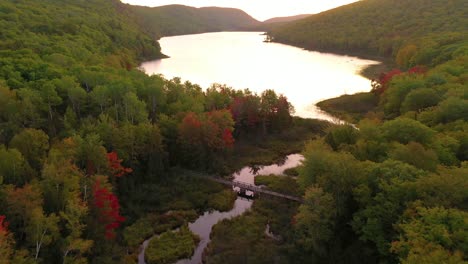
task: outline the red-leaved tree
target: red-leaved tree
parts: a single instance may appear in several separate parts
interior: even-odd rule
[[[427,72],[427,69],[425,67],[421,66],[415,66],[407,70],[408,74],[423,74]]]
[[[372,91],[377,94],[382,94],[388,87],[388,85],[391,80],[394,76],[402,74],[402,73],[403,72],[398,69],[393,69],[392,71],[385,73],[381,73],[378,80],[372,80],[372,85],[371,83],[372,89]]]
[[[114,152],[107,153],[107,157],[110,169],[111,169],[111,173],[116,177],[121,177],[132,172],[133,170],[130,168],[126,168],[121,165],[122,159],[119,159],[117,153],[113,151]]]
[[[8,222],[5,221],[5,217],[6,218],[4,215],[0,215],[0,236],[4,236],[8,231]]]
[[[261,120],[260,107],[260,98],[252,95],[248,95],[246,96],[239,96],[234,99],[229,107],[229,109],[235,122],[236,129],[245,130],[250,130],[255,128],[259,124]]]
[[[125,219],[125,218],[119,214],[120,206],[117,196],[111,192],[105,187],[101,187],[100,181],[96,181],[93,187],[94,201],[94,206],[96,207],[98,214],[98,221],[104,225],[105,231],[105,235],[106,239],[111,239],[115,238],[115,231]]]
[[[377,94],[382,94],[387,89],[389,84],[393,77],[403,74],[422,74],[426,73],[427,70],[422,66],[416,66],[411,68],[406,72],[402,72],[402,71],[398,69],[394,69],[386,73],[381,73],[378,80],[372,80],[372,91]]]
[[[9,263],[10,258],[13,252],[13,248],[14,240],[13,241],[12,235],[8,230],[8,222],[4,221],[6,217],[4,215],[0,215],[0,263]],[[4,260],[4,262],[1,261]]]
[[[226,128],[223,133],[222,138],[223,136],[224,145],[228,147],[232,147],[234,144],[234,139],[232,133],[230,129]]]

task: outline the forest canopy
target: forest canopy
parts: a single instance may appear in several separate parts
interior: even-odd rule
[[[159,45],[140,25],[135,13],[130,8],[116,0],[68,1],[49,0],[43,1],[24,0],[20,1],[1,1],[0,7],[0,183],[0,263],[115,263],[115,259],[133,261],[137,246],[122,238],[122,229],[135,222],[136,209],[128,206],[145,186],[155,186],[169,193],[167,185],[172,179],[170,169],[177,165],[204,171],[222,170],[236,140],[243,135],[269,135],[291,125],[293,109],[286,97],[269,90],[259,95],[248,90],[236,91],[224,85],[215,84],[205,91],[198,85],[178,79],[167,80],[160,76],[148,76],[135,67],[143,60],[162,57]],[[192,199],[196,208],[206,208],[202,200]],[[176,225],[182,225],[186,214],[181,213]],[[202,187],[210,190],[209,183]]]
[[[359,263],[365,258],[371,263],[465,263],[468,259],[467,241],[468,219],[466,214],[468,197],[466,193],[468,186],[467,154],[468,130],[468,37],[465,1],[411,1],[363,0],[272,29],[269,34],[271,40],[316,50],[356,54],[362,56],[380,56],[394,62],[397,68],[380,74],[373,82],[371,92],[329,99],[318,104],[323,109],[357,123],[358,130],[351,126],[345,125],[331,129],[324,138],[310,143],[306,150],[304,166],[299,174],[299,182],[305,191],[306,203],[300,206],[297,215],[297,244],[308,257],[320,262]]]
[[[138,20],[142,27],[154,37],[159,39],[164,36],[168,36],[223,31],[235,31],[250,30],[262,23],[253,18],[242,10],[232,8],[210,7],[206,7],[198,8],[180,5],[171,5],[156,7],[134,6],[127,6],[138,18]]]
[[[168,80],[158,75],[148,76],[135,68],[142,60],[163,57],[154,35],[168,34],[142,27],[133,9],[115,0],[9,0],[0,2],[0,183],[0,263],[134,263],[141,241],[156,234],[164,234],[162,241],[176,242],[179,235],[187,242],[175,255],[190,255],[197,240],[186,228],[186,223],[196,218],[198,213],[213,208],[227,208],[236,195],[213,183],[201,183],[192,177],[175,177],[180,168],[209,172],[225,172],[239,142],[249,138],[263,146],[270,136],[297,130],[298,122],[307,131],[315,131],[304,151],[305,160],[296,178],[280,181],[269,178],[265,183],[303,195],[304,204],[294,206],[284,203],[277,207],[273,199],[259,199],[258,210],[272,218],[278,208],[286,212],[271,224],[285,235],[282,241],[272,241],[265,237],[265,225],[269,220],[256,211],[241,219],[258,232],[245,238],[256,250],[266,240],[275,252],[268,257],[288,262],[347,263],[377,262],[386,263],[463,263],[468,261],[468,195],[468,77],[466,19],[463,1],[422,0],[414,1],[365,0],[313,16],[271,31],[274,40],[313,49],[378,54],[392,58],[400,68],[384,73],[373,82],[371,93],[342,97],[330,105],[360,111],[356,125],[331,125],[322,138],[316,131],[323,129],[315,123],[293,118],[294,109],[285,96],[270,90],[257,94],[247,89],[240,91],[220,84],[204,87],[176,78]],[[265,250],[248,251],[256,257],[246,258],[245,251],[230,250],[230,243],[213,246],[209,254],[241,254],[244,259],[257,260],[256,256],[265,256]],[[275,151],[291,143],[294,137],[289,135],[271,143]],[[166,248],[154,241],[154,253]],[[177,235],[165,232],[176,228],[183,230]],[[148,214],[146,205],[155,210]],[[218,233],[227,230],[220,225]],[[228,221],[226,226],[238,226]]]

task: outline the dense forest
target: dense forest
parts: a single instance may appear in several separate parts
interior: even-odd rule
[[[298,175],[297,182],[290,178],[269,176],[256,178],[260,183],[284,193],[291,192],[304,197],[304,203],[300,205],[272,199],[260,199],[254,203],[253,211],[232,220],[226,220],[215,226],[212,236],[214,242],[208,248],[206,259],[207,263],[239,262],[246,263],[464,263],[468,261],[468,66],[466,54],[451,54],[452,59],[432,67],[413,67],[405,71],[396,69],[386,73],[373,83],[372,92],[343,96],[325,101],[318,105],[324,109],[356,124],[331,127],[324,137],[310,141],[304,151],[305,161],[292,175]],[[268,224],[280,239],[272,239],[266,236],[264,227]]]
[[[383,73],[373,81],[370,92],[329,99],[318,104],[321,108],[356,124],[330,128],[326,136],[309,142],[304,153],[306,159],[302,167],[297,168],[299,193],[304,193],[305,202],[289,214],[293,217],[292,230],[283,231],[288,222],[271,213],[273,206],[267,202],[257,203],[252,214],[242,216],[239,220],[225,221],[216,227],[214,236],[223,246],[211,246],[219,252],[208,255],[208,263],[220,263],[223,257],[241,257],[231,251],[235,246],[219,234],[236,235],[228,231],[243,221],[255,226],[255,221],[265,224],[267,220],[257,215],[260,211],[269,216],[268,221],[276,222],[275,231],[285,239],[273,246],[275,252],[267,256],[250,251],[246,263],[260,263],[257,259],[268,258],[286,263],[363,263],[417,263],[467,263],[468,259],[468,70],[468,23],[464,1],[408,1],[364,0],[273,29],[269,34],[273,40],[310,49],[359,54],[364,56],[377,55],[392,60],[399,68]],[[257,232],[257,240],[262,237],[263,229]],[[250,240],[257,247],[261,248],[260,243]]]
[[[423,50],[430,52],[439,45],[442,38],[444,42],[459,43],[466,43],[467,25],[466,1],[460,0],[418,0],[414,1],[400,0],[363,0],[327,11],[272,29],[268,33],[274,41],[298,46],[312,50],[318,50],[366,55],[395,56],[403,46],[408,45],[407,52],[413,53],[418,50]],[[414,61],[415,65],[430,58],[421,58],[421,61]],[[448,36],[439,36],[451,32],[459,32]]]
[[[179,35],[226,31],[266,31],[292,21],[300,19],[311,15],[306,14],[284,17],[277,17],[266,20],[262,22],[255,19],[240,9],[215,7],[204,7],[198,8],[181,5],[172,5],[153,7],[127,5],[128,9],[136,15],[137,21],[145,31],[155,38],[159,39],[160,37]]]
[[[138,20],[145,29],[153,36],[157,38],[168,36],[211,32],[224,31],[233,31],[252,30],[252,28],[262,24],[241,10],[232,8],[206,7],[198,8],[180,5],[169,5],[159,7],[127,6],[138,16]]]
[[[207,263],[465,263],[468,259],[468,50],[465,11],[462,1],[409,1],[365,0],[286,25],[288,33],[322,42],[283,41],[309,48],[378,54],[393,58],[401,68],[384,73],[372,83],[369,93],[345,96],[322,102],[322,108],[353,121],[356,125],[330,125],[323,122],[292,117],[294,110],[287,98],[269,89],[259,95],[248,90],[238,91],[217,83],[206,89],[193,83],[147,75],[135,68],[141,60],[162,57],[160,48],[152,37],[161,33],[142,26],[141,17],[129,6],[114,0],[9,0],[0,2],[0,218],[0,263],[136,263],[140,243],[156,234],[161,236],[151,242],[147,254],[148,263],[169,263],[190,255],[199,239],[187,229],[187,223],[209,208],[224,211],[231,209],[236,194],[218,184],[189,177],[187,169],[224,175],[252,161],[265,163],[283,155],[302,150],[305,139],[310,139],[304,151],[305,160],[302,166],[288,171],[290,177],[256,176],[256,183],[284,193],[303,196],[304,204],[260,197],[247,214],[216,224],[204,258]],[[264,235],[267,224],[274,235]]]
[[[134,263],[139,245],[149,235],[180,226],[207,208],[228,209],[232,204],[233,193],[213,183],[202,183],[196,180],[180,178],[171,168],[177,166],[206,171],[222,171],[231,170],[225,163],[228,157],[235,154],[234,145],[239,138],[262,138],[291,126],[293,108],[285,97],[270,90],[258,95],[247,90],[237,91],[223,85],[214,85],[204,91],[197,85],[177,79],[167,80],[159,76],[148,76],[135,68],[141,60],[161,57],[159,45],[138,26],[135,14],[125,5],[116,0],[71,1],[55,0],[1,1],[0,6],[0,48],[0,263]]]

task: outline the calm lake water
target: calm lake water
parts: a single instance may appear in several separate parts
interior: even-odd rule
[[[314,104],[319,101],[341,95],[370,90],[370,81],[358,74],[361,69],[379,62],[360,59],[353,57],[308,51],[287,45],[263,42],[264,38],[261,32],[220,32],[202,34],[166,37],[159,40],[163,53],[171,57],[167,59],[158,60],[142,63],[141,68],[148,74],[161,74],[168,78],[179,77],[183,80],[198,84],[203,88],[207,88],[213,83],[226,84],[236,89],[248,88],[253,91],[260,93],[268,88],[287,96],[296,109],[296,115],[303,117],[327,119],[332,119],[318,110]]]
[[[258,93],[268,89],[272,89],[281,94],[286,95],[296,109],[296,115],[303,117],[326,119],[336,122],[334,118],[319,111],[314,104],[321,100],[341,95],[370,90],[370,81],[358,74],[361,69],[369,65],[379,63],[374,61],[360,59],[353,57],[307,51],[290,46],[280,44],[263,42],[264,36],[259,32],[222,32],[161,38],[160,42],[163,52],[171,58],[143,63],[140,67],[148,74],[161,74],[168,78],[179,77],[184,81],[200,84],[202,88],[207,88],[213,83],[226,84],[236,89],[242,89],[247,88]],[[228,219],[242,214],[252,206],[252,202],[238,197],[232,210],[227,212],[212,211],[206,212],[195,221],[189,224],[190,230],[199,236],[201,240],[193,255],[190,259],[179,260],[176,264],[200,264],[204,250],[210,241],[210,234],[213,226],[223,219]],[[245,167],[233,175],[234,180],[252,184],[256,175],[281,174],[287,169],[300,165],[303,159],[303,155],[293,154],[285,157],[282,163],[265,166]],[[144,250],[149,240],[143,244],[138,263],[144,263]]]

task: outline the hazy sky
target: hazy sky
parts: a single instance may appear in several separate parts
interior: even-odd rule
[[[231,7],[242,9],[250,15],[261,21],[274,17],[295,15],[300,14],[311,14],[316,13],[353,2],[358,0],[121,0],[122,2],[134,5],[154,6],[158,6],[172,4],[180,4],[198,7],[208,6]]]

